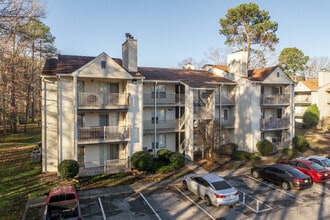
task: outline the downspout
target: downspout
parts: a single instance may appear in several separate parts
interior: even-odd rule
[[[62,161],[63,157],[62,156],[62,121],[63,117],[62,106],[62,88],[61,77],[62,76],[58,75],[58,91],[59,91],[58,95],[58,99],[59,107],[58,105],[59,120],[58,124],[59,122],[58,135],[59,133],[58,139],[59,145],[58,152],[59,156],[58,160],[58,164]]]
[[[178,136],[178,146],[179,144],[178,149],[180,153],[181,149],[181,93],[180,95],[181,91],[181,84],[178,84],[178,92],[179,104],[178,102],[179,106],[178,113],[179,118],[179,122],[178,125],[179,123]]]
[[[43,110],[43,141],[42,145],[43,151],[43,155],[42,155],[44,166],[43,164],[44,170],[42,171],[47,172],[47,154],[48,156],[47,149],[47,116],[47,104],[46,102],[47,98],[47,94],[46,90],[47,88],[45,80],[43,79],[43,97],[44,95],[43,103],[44,101]]]
[[[290,86],[290,108],[291,106],[290,113],[290,118],[291,124],[290,122],[291,127],[290,132],[290,144],[289,148],[292,149],[292,139],[294,138],[295,134],[295,129],[294,112],[294,107],[295,109],[294,102],[294,83],[291,83]]]
[[[221,105],[222,107],[221,103],[222,99],[221,101],[221,96],[222,88],[223,84],[219,84],[219,148],[221,145],[221,112],[222,110]]]
[[[73,99],[74,117],[74,133],[73,137],[74,155],[75,160],[78,161],[78,150],[77,141],[78,137],[77,120],[77,102],[79,93],[78,95],[77,91],[77,75],[73,76]]]
[[[157,95],[156,94],[156,90],[157,80],[154,84],[154,149],[153,154],[154,152],[154,157],[156,157],[156,151],[157,135],[157,126],[156,121],[157,123],[156,117],[157,113],[156,111],[157,109],[156,102],[157,104],[156,99]]]

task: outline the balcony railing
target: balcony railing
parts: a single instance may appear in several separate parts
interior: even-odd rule
[[[80,165],[80,167],[78,175],[79,177],[88,176],[93,176],[102,174],[106,174],[121,173],[129,171],[131,168],[130,162],[129,158],[125,159],[120,159],[108,160],[104,161],[105,165],[103,166],[98,165],[102,162],[98,161],[94,161],[88,162]]]
[[[286,118],[282,118],[266,119],[261,119],[261,129],[266,130],[281,129],[285,129],[289,128],[290,122],[290,118],[288,117],[284,117]]]
[[[126,93],[108,93],[104,94],[100,93],[79,93],[78,96],[78,106],[81,107],[91,107],[95,108],[106,107],[128,107],[129,103],[129,97],[130,95]]]
[[[128,126],[101,126],[99,127],[84,127],[78,128],[78,142],[81,143],[96,142],[117,141],[128,141],[130,138],[130,127]]]
[[[184,94],[179,94],[181,95],[175,94],[161,93],[158,95],[156,95],[156,100],[154,93],[151,93],[147,94],[143,94],[143,104],[148,106],[153,106],[155,103],[156,102],[156,105],[171,105],[184,104],[185,101]]]
[[[235,95],[233,94],[222,94],[221,97],[221,104],[224,105],[231,105],[235,104]],[[215,94],[215,104],[218,105],[219,105],[220,101],[219,98],[219,94]]]
[[[289,105],[290,103],[290,94],[284,94],[266,95],[265,94],[261,96],[261,104],[264,105]]]
[[[311,96],[300,96],[298,95],[294,97],[294,101],[297,105],[299,103],[302,104],[310,104],[311,102]]]
[[[206,107],[194,107],[194,118],[197,119],[212,119],[213,117],[213,112],[208,110]]]
[[[146,120],[142,122],[144,127],[143,126],[144,131],[153,131],[155,129],[155,125],[157,130],[170,130],[175,131],[177,124],[177,120],[156,120],[156,125],[155,122],[155,121],[150,120]]]

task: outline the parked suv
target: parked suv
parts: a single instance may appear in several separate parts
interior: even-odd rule
[[[58,187],[51,189],[49,193],[47,194],[46,205],[43,218],[45,220],[61,219],[74,220],[82,220],[80,206],[77,192],[75,187],[71,186],[60,186],[62,187]]]

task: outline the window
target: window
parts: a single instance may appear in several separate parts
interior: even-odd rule
[[[225,108],[224,110],[223,108],[223,119],[224,121],[228,121],[229,119],[229,109]]]
[[[84,92],[84,81],[78,81],[77,83],[77,87],[78,93]]]
[[[100,147],[100,164],[101,166],[106,165],[106,160],[110,160],[119,159],[119,144],[102,144]]]
[[[152,98],[155,98],[155,90],[156,92],[156,98],[166,98],[166,89],[165,85],[155,85],[155,87],[151,94]]]
[[[119,113],[117,112],[112,112],[108,114],[103,114],[99,116],[99,125],[102,126],[118,126],[119,122]]]
[[[166,113],[165,109],[160,109],[156,110],[156,118],[155,115],[155,110],[152,111],[152,116],[151,121],[152,119],[152,124],[157,123],[166,123]]]
[[[84,115],[82,114],[78,114],[77,117],[77,124],[78,128],[83,127],[84,123]]]
[[[156,139],[156,143],[154,142],[152,142],[152,149],[165,148],[166,148],[166,135],[164,134],[160,134],[158,135],[157,135]]]
[[[118,99],[119,99],[118,95],[119,91],[119,83],[115,83],[101,82],[100,85],[100,94],[102,102],[102,104],[117,103],[118,103]]]
[[[106,61],[101,61],[101,68],[104,69],[106,68]]]

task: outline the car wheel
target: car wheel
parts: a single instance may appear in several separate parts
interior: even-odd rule
[[[287,182],[286,181],[282,182],[282,185],[281,185],[284,190],[289,190],[290,188],[290,184]]]
[[[252,176],[257,179],[259,178],[259,173],[255,170],[253,171],[252,172]]]
[[[204,199],[205,199],[206,206],[211,206],[212,204],[210,199],[209,196],[206,195]]]
[[[186,181],[184,181],[182,182],[183,188],[184,190],[188,190],[187,184]]]

